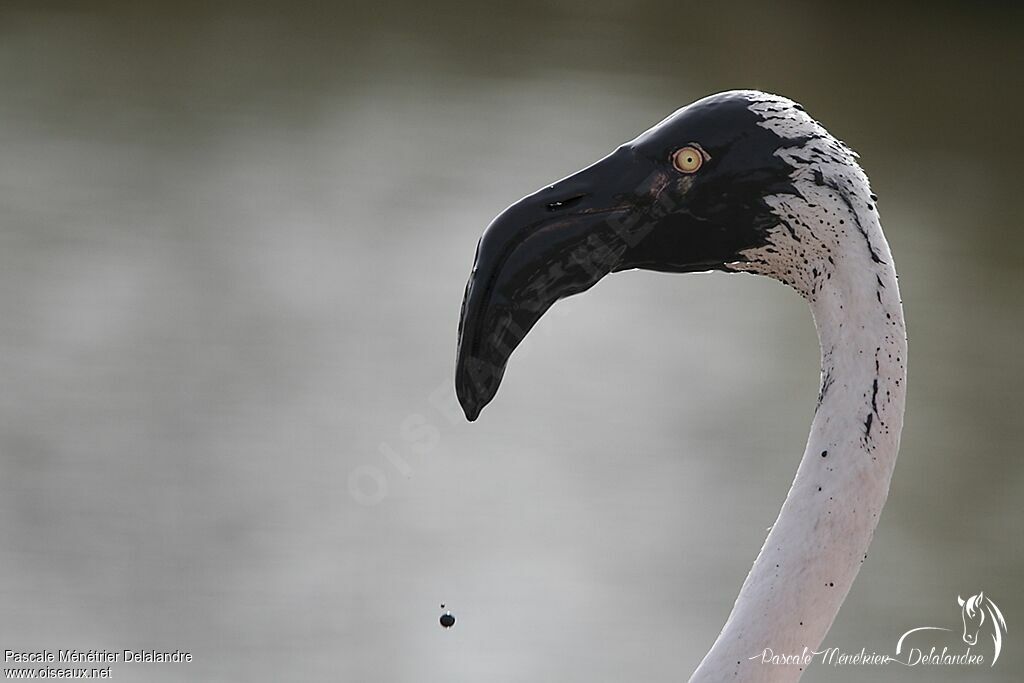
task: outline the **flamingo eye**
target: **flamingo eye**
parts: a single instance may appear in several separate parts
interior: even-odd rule
[[[676,151],[672,157],[673,166],[679,171],[686,174],[691,174],[698,171],[706,159],[707,154],[695,144],[691,144],[683,147]]]

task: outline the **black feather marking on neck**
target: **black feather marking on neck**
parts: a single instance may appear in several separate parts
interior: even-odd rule
[[[833,180],[821,177],[821,184],[833,190],[848,208],[853,218],[854,223],[864,239],[871,258],[873,262],[881,264],[885,263],[880,257],[872,244],[867,232],[861,222],[859,214],[854,207],[853,202],[849,195],[849,192]],[[820,174],[820,170],[815,172]]]

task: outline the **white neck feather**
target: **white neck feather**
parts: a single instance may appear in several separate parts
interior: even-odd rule
[[[866,180],[847,148],[827,135],[781,154],[816,155],[814,164],[802,166],[793,175],[800,196],[780,195],[769,200],[780,220],[769,245],[746,253],[747,262],[733,264],[733,269],[766,274],[790,284],[809,300],[819,338],[822,368],[820,398],[804,455],[787,498],[740,592],[726,625],[690,681],[798,681],[805,666],[762,663],[762,652],[789,655],[819,649],[863,562],[886,499],[897,454],[904,410],[906,367],[906,338],[901,302],[892,260]]]

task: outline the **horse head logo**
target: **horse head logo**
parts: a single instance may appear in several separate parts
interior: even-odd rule
[[[957,601],[962,609],[963,635],[963,641],[972,647],[977,644],[979,634],[984,626],[991,630],[994,647],[993,665],[998,658],[1001,650],[1003,634],[1007,631],[1006,622],[1001,612],[994,602],[984,596],[983,591],[965,600],[958,595]]]

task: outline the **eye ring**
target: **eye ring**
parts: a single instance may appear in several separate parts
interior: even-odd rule
[[[700,169],[707,157],[706,153],[698,146],[695,143],[684,146],[673,153],[672,158],[672,162],[675,169],[685,174],[692,174],[696,172]]]

